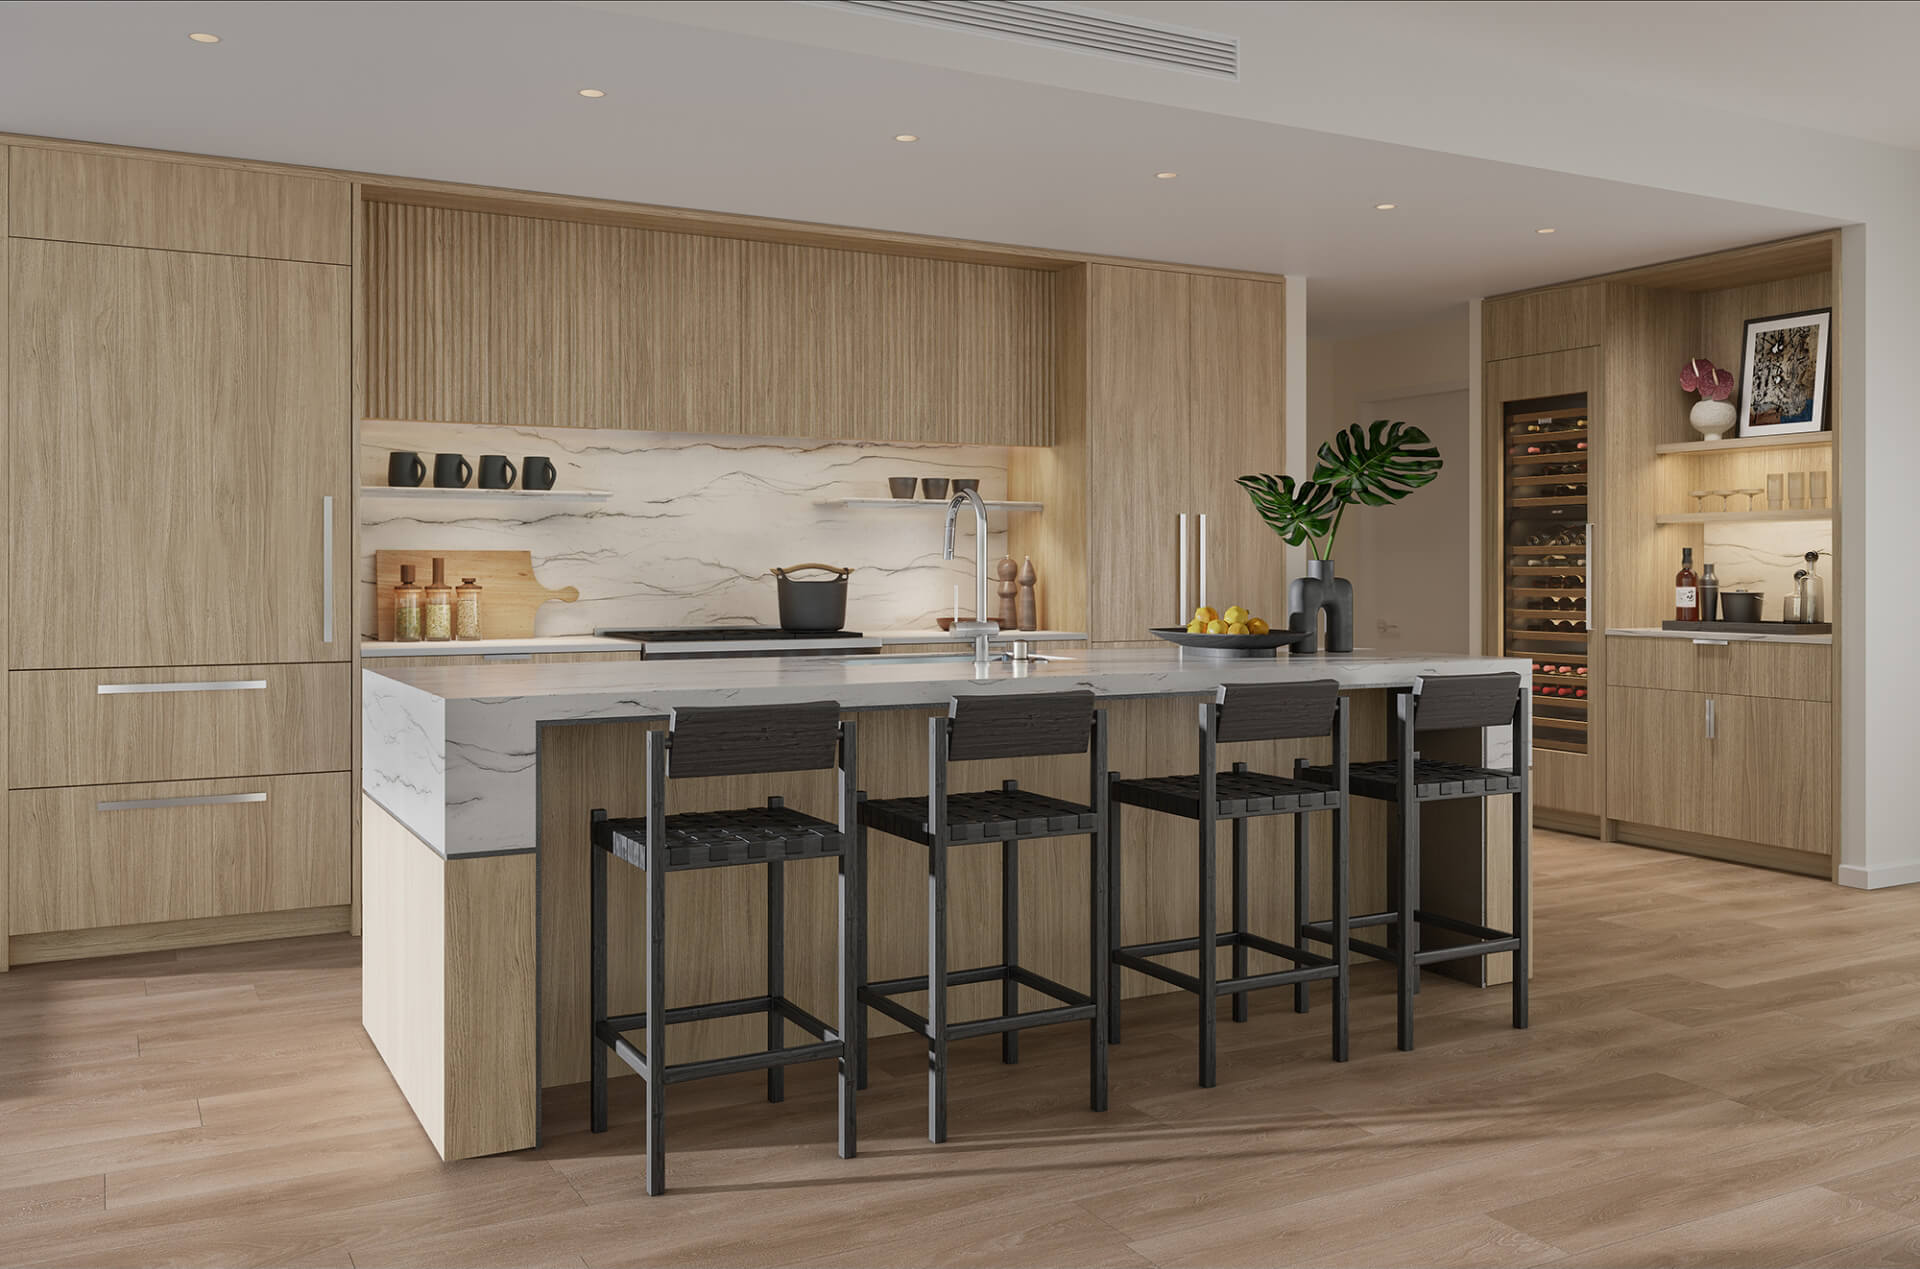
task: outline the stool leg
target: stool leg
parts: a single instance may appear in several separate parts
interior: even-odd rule
[[[590,1128],[595,1133],[608,1131],[608,1051],[599,1034],[598,1027],[608,1016],[607,918],[608,914],[608,853],[590,841],[590,912],[591,1004],[590,1008],[591,1090]],[[594,809],[591,814],[594,823],[607,819],[605,810]]]
[[[785,934],[784,909],[784,865],[780,862],[766,863],[766,992],[770,999],[784,996],[784,956]],[[766,1017],[767,1049],[775,1052],[784,1047],[785,1020],[776,1009],[769,1008]],[[771,1104],[784,1101],[784,1067],[776,1065],[766,1068],[767,1099]]]
[[[1105,849],[1108,873],[1107,894],[1107,921],[1108,941],[1113,948],[1124,944],[1121,906],[1122,860],[1122,840],[1120,830],[1121,806],[1109,799],[1107,811]],[[1121,966],[1108,955],[1105,968],[1107,984],[1107,1035],[1109,1044],[1117,1045],[1121,1039]],[[1118,773],[1109,773],[1109,781],[1116,777]]]
[[[854,872],[857,879],[857,902],[854,913],[854,940],[855,962],[853,973],[855,988],[850,1004],[850,1024],[855,1050],[855,1088],[864,1091],[868,1086],[868,1008],[860,994],[868,985],[868,916],[866,896],[869,857],[866,827],[856,819],[854,834]],[[856,802],[865,802],[867,795],[863,792],[856,795]]]
[[[1398,852],[1400,856],[1398,911],[1398,970],[1397,977],[1398,1017],[1397,1038],[1400,1051],[1413,1050],[1413,1008],[1419,970],[1414,959],[1419,944],[1416,914],[1419,889],[1419,808],[1408,799],[1403,799],[1400,818]]]
[[[1216,874],[1217,870],[1215,821],[1203,812],[1198,822],[1199,868],[1198,928],[1199,1038],[1199,1085],[1207,1089],[1216,1085],[1217,957],[1214,936],[1217,926]]]
[[[1333,953],[1338,970],[1333,987],[1333,1061],[1349,1061],[1349,1019],[1351,958],[1350,935],[1350,866],[1348,704],[1343,698],[1336,710],[1332,760],[1338,798],[1332,821],[1330,896],[1332,911],[1330,918]]]
[[[937,1144],[945,1141],[947,1134],[948,1003],[947,960],[948,913],[947,908],[947,849],[944,840],[937,840],[929,846],[928,917],[928,958],[929,970],[927,1015],[929,1026],[928,1123],[929,1140]]]
[[[1292,817],[1294,841],[1294,867],[1293,890],[1296,945],[1304,947],[1304,941],[1298,934],[1309,922],[1310,872],[1309,838],[1310,834],[1309,816],[1297,811]],[[1296,983],[1294,989],[1294,1005],[1296,1013],[1305,1014],[1309,1012],[1310,1004],[1309,983]]]
[[[1089,891],[1089,994],[1094,998],[1094,1015],[1090,1023],[1090,1109],[1102,1113],[1108,1108],[1108,1009],[1110,1005],[1107,972],[1112,963],[1111,950],[1113,941],[1108,923],[1111,856],[1105,830],[1110,818],[1111,804],[1107,768],[1105,711],[1096,711],[1091,746],[1091,802],[1094,813],[1095,830],[1089,839],[1090,886]]]
[[[1002,984],[1002,1013],[1009,1016],[1019,1012],[1019,985],[1012,976],[1012,967],[1018,963],[1019,951],[1018,923],[1019,919],[1019,850],[1017,841],[1009,840],[1002,843],[1002,963],[1008,967],[1008,973]],[[1002,1063],[1015,1064],[1019,1059],[1019,1032],[1010,1030],[1002,1033]]]
[[[856,971],[856,929],[864,909],[860,889],[860,876],[844,850],[837,864],[837,936],[838,1003],[837,1026],[842,1044],[842,1053],[837,1066],[837,1087],[840,1118],[838,1148],[839,1158],[856,1157],[856,1084],[857,1024],[853,1021],[861,1010],[857,995],[858,987]]]
[[[1235,978],[1245,978],[1249,971],[1249,950],[1238,941],[1237,936],[1246,932],[1250,926],[1248,885],[1248,820],[1243,817],[1231,821],[1232,869],[1232,926],[1236,937],[1231,954],[1232,972]],[[1233,994],[1232,1017],[1235,1023],[1248,1021],[1250,992],[1243,991]],[[1236,769],[1246,766],[1236,763]]]
[[[1522,792],[1514,797],[1513,824],[1513,877],[1512,881],[1513,927],[1519,942],[1519,948],[1513,953],[1512,1001],[1513,1027],[1523,1030],[1528,1026],[1528,982],[1530,941],[1528,911],[1530,899],[1530,830],[1527,798],[1523,781]]]
[[[651,1196],[665,1192],[665,1126],[666,1058],[665,1047],[667,998],[665,956],[666,936],[664,904],[666,851],[659,834],[650,834],[647,877],[646,918],[648,944],[646,993],[647,1133],[646,1191]]]

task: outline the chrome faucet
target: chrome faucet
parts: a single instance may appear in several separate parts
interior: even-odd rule
[[[987,553],[989,528],[986,506],[975,490],[965,489],[954,495],[950,501],[946,515],[944,558],[952,561],[955,557],[956,522],[961,507],[970,502],[975,512],[977,568],[977,607],[975,620],[955,622],[952,628],[953,632],[972,637],[974,644],[974,660],[977,667],[987,665],[991,660],[990,645],[991,637],[1000,631],[998,622],[988,617],[989,593]]]

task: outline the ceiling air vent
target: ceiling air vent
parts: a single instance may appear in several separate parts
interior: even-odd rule
[[[856,10],[957,30],[1048,44],[1150,65],[1233,79],[1238,78],[1238,42],[1235,38],[1152,23],[1123,19],[1087,9],[1042,3],[951,0],[815,0],[830,7]]]

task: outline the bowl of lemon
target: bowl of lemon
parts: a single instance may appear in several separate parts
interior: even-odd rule
[[[1277,649],[1306,639],[1306,634],[1272,629],[1268,622],[1238,604],[1221,610],[1208,606],[1198,607],[1185,628],[1152,628],[1153,635],[1188,650],[1211,656],[1243,658],[1275,655]]]

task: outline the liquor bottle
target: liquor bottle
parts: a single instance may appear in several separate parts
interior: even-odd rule
[[[1683,560],[1675,582],[1676,621],[1700,621],[1698,578],[1693,568],[1691,547],[1683,548]]]

